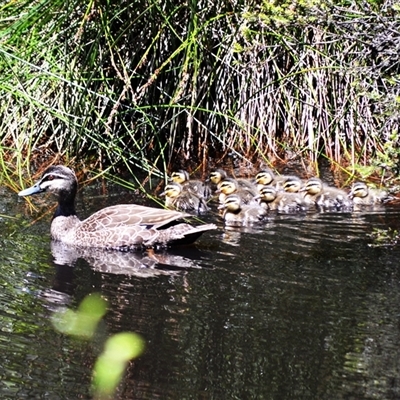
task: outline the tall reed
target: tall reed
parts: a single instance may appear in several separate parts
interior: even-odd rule
[[[1,6],[0,36],[0,138],[0,156],[3,167],[23,169],[54,154],[64,158],[82,158],[98,166],[127,166],[133,170],[137,167],[162,175],[172,165],[182,164],[205,169],[210,161],[232,150],[244,158],[268,161],[296,154],[314,161],[321,157],[354,169],[359,165],[384,164],[393,170],[398,164],[399,82],[399,10],[389,2],[342,1],[338,2],[304,0],[297,2],[255,3],[249,0],[226,1],[192,0],[182,4],[138,0],[127,2],[37,1],[18,0]]]

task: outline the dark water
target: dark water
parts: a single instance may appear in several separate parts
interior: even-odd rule
[[[73,253],[50,245],[49,228],[53,199],[45,196],[31,199],[38,210],[31,213],[25,202],[12,193],[3,190],[1,197],[0,214],[17,218],[1,217],[0,336],[0,399],[88,399],[92,367],[105,336],[122,331],[140,332],[146,342],[146,353],[129,365],[118,399],[400,399],[400,278],[399,265],[400,247],[371,247],[372,240],[368,235],[376,228],[399,228],[400,208],[394,208],[354,213],[312,213],[305,215],[280,215],[256,227],[245,229],[226,229],[216,215],[207,216],[206,221],[217,221],[219,229],[203,235],[195,247],[167,253],[148,254],[145,258],[137,255],[100,255],[96,253]],[[75,308],[86,295],[98,291],[108,302],[109,308],[96,341],[88,343],[55,332],[50,320],[51,315],[61,307]],[[106,195],[101,187],[81,191],[78,201],[78,211],[83,217],[106,205],[133,201],[132,194],[122,193],[120,188],[108,188]]]

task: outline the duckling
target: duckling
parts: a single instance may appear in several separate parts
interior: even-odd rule
[[[254,199],[258,192],[254,189],[244,187],[240,187],[238,183],[235,179],[231,178],[226,178],[221,181],[218,185],[216,193],[219,193],[219,203],[223,204],[226,196],[235,193],[240,197],[243,204],[258,203]]]
[[[200,196],[195,193],[188,190],[184,190],[184,188],[180,183],[173,182],[166,185],[163,192],[159,196],[165,196],[165,207],[172,209],[176,209],[182,211],[200,213],[204,213],[208,211],[208,207],[206,202],[204,198]]]
[[[282,188],[284,184],[287,180],[292,180],[298,178],[291,175],[277,175],[269,168],[264,168],[258,172],[255,178],[256,183],[258,188],[261,189],[263,186],[270,185],[274,186],[278,188]]]
[[[316,177],[314,177],[309,179],[301,190],[303,192],[305,192],[304,196],[306,200],[311,204],[313,203],[321,207],[328,208],[347,208],[352,206],[351,200],[346,192],[338,188],[329,186],[322,182],[322,180]]]
[[[373,205],[388,202],[391,198],[388,193],[384,190],[370,188],[363,182],[355,182],[352,186],[349,196],[353,201],[354,204],[359,205]]]
[[[303,182],[299,177],[292,175],[294,176],[286,176],[278,188],[282,188],[284,191],[292,193],[296,193],[300,192],[300,191],[303,186]]]
[[[223,180],[227,178],[228,178],[227,172],[221,169],[217,169],[215,170],[210,172],[208,180],[213,184],[216,186]]]
[[[259,189],[259,196],[256,196],[261,206],[267,209],[272,210],[288,212],[292,212],[303,211],[307,209],[309,205],[305,200],[299,193],[287,192],[278,189],[272,186],[265,186]]]
[[[231,194],[225,197],[223,204],[217,207],[222,211],[222,215],[224,219],[226,224],[235,225],[244,225],[256,222],[260,222],[267,214],[267,210],[259,205],[258,204],[248,205],[243,204],[240,196],[236,194]]]
[[[78,220],[75,209],[75,200],[78,183],[75,173],[70,169],[61,165],[48,167],[38,182],[31,187],[19,192],[18,196],[27,196],[50,191],[58,196],[58,206],[52,220],[50,229],[52,239],[70,246],[93,248],[99,248],[122,251],[135,251],[151,248],[164,248],[174,245],[193,243],[204,231],[217,228],[214,224],[207,224],[196,226],[178,221],[191,216],[189,214],[173,210],[167,210],[133,204],[121,204],[104,208],[93,214],[85,220]]]
[[[216,169],[218,170],[212,171],[210,173],[209,178],[208,180],[214,184],[216,187],[222,181],[228,178],[227,172],[221,169]],[[237,178],[236,181],[241,188],[244,188],[249,189],[253,191],[256,191],[256,186],[254,181],[243,178]]]
[[[205,183],[200,180],[190,179],[189,174],[186,170],[178,170],[171,173],[170,181],[181,184],[185,189],[194,193],[207,199],[211,196],[211,190],[209,186]]]

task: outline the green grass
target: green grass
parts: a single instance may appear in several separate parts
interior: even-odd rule
[[[321,158],[330,160],[331,164],[347,171],[349,176],[364,174],[370,166],[386,165],[384,179],[397,173],[399,162],[398,122],[399,118],[398,81],[399,63],[396,50],[389,46],[400,27],[399,9],[382,10],[379,2],[344,1],[334,2],[303,0],[294,9],[292,2],[263,3],[256,8],[252,2],[216,2],[161,3],[157,1],[110,2],[46,1],[29,2],[17,0],[0,5],[0,162],[3,179],[12,187],[22,186],[22,180],[54,161],[87,165],[115,176],[121,167],[135,175],[138,169],[161,177],[173,168],[183,166],[192,171],[205,171],[232,151],[243,161],[272,163],[296,157],[316,166]]]

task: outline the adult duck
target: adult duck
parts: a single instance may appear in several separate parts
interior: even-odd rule
[[[48,167],[38,182],[29,188],[19,192],[19,196],[27,196],[50,191],[58,196],[58,205],[51,224],[51,236],[53,240],[59,241],[73,246],[112,249],[123,251],[141,250],[147,248],[165,248],[169,246],[192,243],[205,231],[217,228],[214,224],[195,226],[178,221],[191,215],[182,212],[155,208],[132,204],[123,204],[107,207],[98,211],[82,221],[77,217],[75,209],[75,200],[78,184],[75,173],[70,169],[61,165]]]

